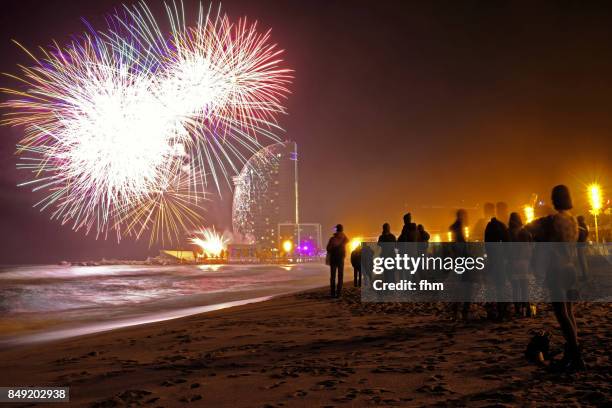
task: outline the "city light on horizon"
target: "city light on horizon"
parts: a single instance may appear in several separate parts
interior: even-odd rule
[[[532,222],[535,218],[535,211],[534,207],[529,205],[524,205],[523,210],[525,218],[525,224],[528,224]]]
[[[285,253],[289,253],[292,251],[293,247],[293,242],[290,240],[284,240],[282,244],[282,248]]]
[[[350,242],[350,248],[351,252],[358,248],[361,244],[362,242],[362,238],[360,237],[355,237],[357,238],[353,238]]]
[[[591,183],[587,188],[587,192],[591,209],[591,213],[594,217],[595,231],[595,242],[598,243],[599,241],[598,220],[598,216],[602,207],[602,194],[601,187],[596,183]]]

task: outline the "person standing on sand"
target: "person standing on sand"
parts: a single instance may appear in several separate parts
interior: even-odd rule
[[[563,358],[551,367],[560,371],[584,371],[586,367],[579,347],[577,326],[574,314],[572,301],[576,296],[575,284],[576,278],[576,271],[573,265],[575,253],[569,245],[554,247],[552,261],[547,271],[546,280],[553,299],[558,301],[552,303],[554,312],[566,342]],[[547,242],[559,242],[576,243],[578,239],[578,223],[569,210],[573,208],[570,192],[566,185],[556,185],[552,191],[552,201],[557,214],[548,217],[548,228],[544,229]]]
[[[531,248],[529,244],[532,240],[531,235],[524,227],[520,215],[514,212],[510,214],[509,225],[509,233],[511,244],[509,249],[510,255],[508,262],[508,274],[511,282],[512,290],[512,295],[514,302],[516,317],[525,317],[531,315],[531,309],[528,300],[528,287],[529,267],[531,255]]]
[[[459,209],[456,213],[456,221],[448,228],[451,233],[453,242],[452,249],[453,257],[458,258],[467,256],[468,250],[466,243],[465,228],[468,222],[468,215],[467,211],[463,209]],[[473,295],[474,286],[477,282],[475,274],[475,271],[469,271],[473,273],[465,273],[460,276],[460,280],[465,302],[455,302],[453,306],[454,310],[455,320],[468,320],[471,303],[471,299]]]
[[[544,260],[541,264],[545,271],[544,282],[550,293],[554,313],[566,342],[563,357],[559,360],[551,362],[550,368],[555,371],[584,371],[586,367],[579,347],[576,321],[573,312],[573,300],[577,299],[576,280],[577,271],[574,265],[576,254],[573,247],[578,239],[578,223],[569,211],[572,207],[572,202],[569,190],[565,185],[556,185],[552,191],[552,202],[557,213],[540,218],[534,221],[531,231],[535,241],[540,243],[539,257]]]
[[[397,249],[400,254],[408,254],[410,248],[412,250],[409,255],[413,256],[417,256],[415,249],[413,245],[407,244],[410,243],[417,242],[418,238],[418,234],[417,227],[416,223],[412,222],[412,218],[411,213],[406,213],[403,217],[404,224],[402,230],[400,234],[397,238]]]
[[[340,297],[343,283],[343,275],[344,261],[346,254],[346,246],[348,242],[348,238],[343,231],[343,226],[340,224],[336,224],[336,231],[329,240],[326,248],[329,257],[330,273],[330,281],[331,297]],[[337,288],[336,285],[336,273],[337,275]]]
[[[384,223],[382,227],[382,233],[378,239],[378,244],[381,249],[381,253],[380,256],[384,258],[391,258],[395,257],[396,253],[395,251],[396,247],[396,239],[395,235],[391,233],[390,223]],[[386,282],[392,282],[396,279],[395,270],[391,269],[385,269],[384,276]]]
[[[427,253],[428,245],[429,247],[430,234],[427,232],[422,224],[418,224],[417,229],[418,234],[417,239],[418,255],[424,255]]]
[[[579,230],[578,233],[578,246],[577,250],[578,260],[579,266],[581,270],[581,279],[585,282],[588,278],[588,264],[586,255],[587,243],[589,232],[587,225],[586,225],[584,216],[578,216],[577,221]]]
[[[351,263],[353,268],[354,274],[354,287],[361,287],[362,275],[361,265],[362,261],[361,259],[362,253],[362,244],[360,243],[351,253]]]
[[[417,225],[413,222],[412,223],[411,213],[406,213],[403,217],[404,224],[401,232],[398,238],[397,237],[397,242],[417,242],[418,237]]]
[[[390,224],[388,223],[384,223],[382,227],[382,232],[378,239],[378,243],[394,243],[396,242],[396,238],[394,234],[393,235],[391,231]],[[390,256],[390,252],[386,254],[382,255],[383,256]],[[384,247],[383,249],[383,253],[385,251]],[[387,249],[387,252],[389,252],[389,249]]]
[[[456,219],[454,223],[448,228],[451,233],[453,242],[458,243],[463,243],[467,242],[465,235],[465,227],[467,224],[467,211],[463,209],[459,209],[456,213]]]
[[[507,210],[507,205],[503,202],[496,203],[496,217],[493,217],[486,226],[484,235],[485,247],[488,259],[491,273],[487,274],[487,279],[494,285],[496,302],[495,307],[496,319],[500,321],[504,319],[507,311],[507,304],[505,301],[505,289],[507,281],[506,271],[507,263],[506,255],[504,251],[504,247],[500,243],[510,241],[508,229],[502,220],[508,219]]]

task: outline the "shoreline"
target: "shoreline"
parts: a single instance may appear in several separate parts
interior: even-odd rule
[[[554,332],[553,347],[559,348],[561,343],[552,312],[545,307],[535,319],[522,319],[501,323],[478,320],[466,323],[449,321],[450,310],[447,304],[362,304],[357,289],[348,286],[340,300],[329,299],[326,287],[278,297],[269,300],[181,318],[46,343],[44,347],[28,345],[0,352],[0,371],[12,373],[5,386],[44,385],[70,386],[71,403],[76,406],[107,407],[133,405],[173,407],[186,405],[223,407],[352,406],[463,406],[565,405],[601,406],[612,397],[612,373],[610,360],[612,321],[609,317],[609,304],[577,304],[577,315],[581,338],[590,370],[576,375],[551,374],[527,362],[522,355],[532,329],[544,328]]]
[[[173,310],[157,313],[155,317],[143,316],[118,320],[113,320],[101,323],[93,323],[81,326],[37,333],[27,334],[14,338],[4,340],[0,339],[0,350],[16,347],[68,339],[112,331],[125,328],[162,322],[210,312],[269,300],[275,297],[284,295],[285,294],[264,296],[194,307]]]
[[[299,265],[286,267],[245,267],[225,266],[221,268],[183,267],[116,267],[82,268],[31,268],[9,270],[0,278],[0,282],[5,290],[1,308],[4,312],[0,318],[0,348],[6,348],[19,343],[53,339],[106,330],[121,326],[133,325],[176,318],[285,294],[298,292],[322,286],[328,279],[328,272],[321,266]]]

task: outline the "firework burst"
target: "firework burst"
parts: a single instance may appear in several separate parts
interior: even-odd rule
[[[214,228],[204,228],[200,230],[196,236],[191,238],[190,242],[200,247],[206,256],[211,257],[219,257],[223,251],[227,249],[227,244],[231,241],[223,234],[219,234]]]
[[[17,147],[22,156],[18,167],[31,173],[34,178],[22,184],[47,193],[37,205],[65,224],[104,236],[113,230],[119,240],[123,234],[139,237],[149,231],[152,243],[160,239],[177,240],[180,232],[198,223],[204,196],[211,181],[217,190],[235,174],[242,163],[267,140],[275,140],[278,127],[275,117],[285,112],[281,102],[289,94],[290,71],[281,67],[280,51],[270,41],[270,33],[258,33],[256,25],[243,20],[233,25],[218,9],[200,7],[195,24],[187,25],[182,4],[166,6],[171,31],[165,35],[146,5],[141,3],[109,18],[109,28],[105,31],[91,31],[66,47],[55,45],[38,58],[26,50],[35,62],[32,67],[21,67],[22,76],[8,75],[22,84],[17,89],[2,89],[12,97],[1,106],[9,109],[2,123],[23,128],[25,135]]]

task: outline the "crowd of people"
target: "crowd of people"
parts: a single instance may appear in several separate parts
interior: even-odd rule
[[[525,226],[518,212],[509,213],[507,203],[487,203],[483,206],[484,218],[476,222],[471,240],[484,242],[491,266],[495,270],[507,270],[507,274],[494,274],[492,286],[497,294],[497,299],[501,299],[508,279],[511,283],[515,316],[526,317],[535,315],[535,306],[516,299],[527,299],[528,283],[530,264],[530,245],[508,245],[511,256],[496,255],[496,251],[504,250],[504,246],[496,243],[515,242],[577,242],[577,263],[583,279],[587,277],[586,244],[589,232],[583,216],[575,217],[571,214],[572,202],[569,189],[563,184],[553,187],[551,197],[554,213],[535,220]],[[561,250],[554,253],[554,261],[547,266],[545,282],[553,300],[552,307],[566,342],[563,357],[550,366],[560,370],[584,370],[585,366],[578,340],[578,332],[573,310],[573,301],[577,299],[576,286],[577,272],[566,270],[573,264],[574,251]],[[344,263],[348,239],[339,223],[327,246],[328,262],[330,266],[330,288],[332,297],[340,297],[342,292]],[[378,244],[389,243],[416,243],[420,253],[426,251],[430,236],[423,226],[412,221],[412,217],[409,213],[403,216],[404,225],[398,238],[393,234],[388,223],[383,224],[381,234],[378,239]],[[467,243],[468,212],[460,208],[456,213],[456,219],[448,229],[454,243]],[[354,271],[354,286],[361,286],[362,278],[361,252],[363,248],[360,244],[351,254],[350,258]],[[493,317],[499,321],[509,317],[508,313],[510,302],[495,302]],[[455,318],[467,320],[469,316],[470,302],[454,303]],[[393,246],[381,245],[381,256],[392,256]],[[504,262],[503,269],[496,263]]]

